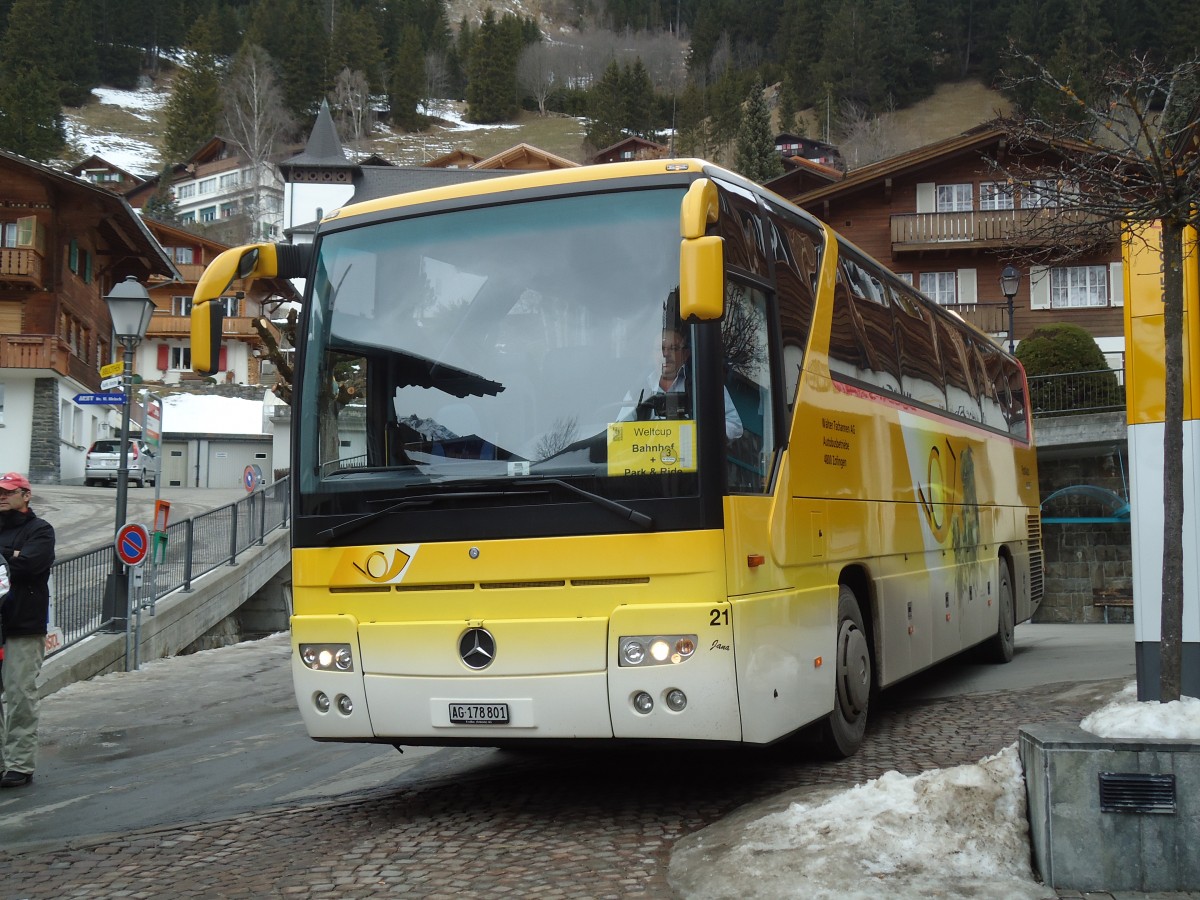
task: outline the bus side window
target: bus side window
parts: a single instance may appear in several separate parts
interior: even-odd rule
[[[818,248],[820,236],[808,223],[797,223],[778,214],[769,219],[775,263],[775,270],[780,323],[784,347],[784,376],[785,398],[790,409],[795,402],[805,349],[809,337],[815,304],[815,287],[819,273],[820,253]]]
[[[729,442],[727,451],[729,490],[734,493],[762,493],[769,490],[774,450],[776,446],[769,351],[769,332],[766,296],[759,290],[729,281],[726,294],[726,314],[722,324],[723,355],[726,367],[725,392],[737,411],[742,427],[741,436]]]
[[[915,401],[939,409],[946,409],[946,393],[932,313],[924,307],[918,298],[909,294],[909,289],[901,284],[893,284],[893,296],[895,300],[895,322],[904,394]]]

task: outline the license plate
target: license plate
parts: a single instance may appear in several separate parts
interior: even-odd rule
[[[492,703],[486,704],[464,703],[449,703],[449,719],[451,724],[476,725],[509,724],[509,707],[507,703]]]

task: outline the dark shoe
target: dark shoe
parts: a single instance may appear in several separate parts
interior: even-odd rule
[[[0,788],[8,788],[24,786],[30,784],[34,774],[15,771],[5,771],[0,778]]]

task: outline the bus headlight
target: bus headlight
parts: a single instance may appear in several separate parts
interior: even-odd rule
[[[349,672],[354,670],[352,651],[350,644],[301,644],[299,648],[300,659],[305,666],[316,671],[332,671]]]
[[[623,636],[619,638],[619,665],[623,667],[632,666],[678,664],[685,661],[695,653],[697,635],[645,635]]]

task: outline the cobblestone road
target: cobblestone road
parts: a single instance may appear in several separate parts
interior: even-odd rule
[[[290,898],[446,897],[464,894],[523,897],[671,897],[668,869],[673,842],[749,802],[805,785],[858,783],[894,768],[905,774],[976,761],[1015,742],[1020,724],[1077,721],[1124,683],[1117,681],[930,700],[909,700],[903,688],[884,695],[864,747],[854,758],[834,763],[812,759],[793,744],[758,753],[740,750],[583,752],[564,750],[529,753],[482,751],[485,763],[468,774],[434,773],[414,788],[371,791],[325,803],[255,812],[229,819],[75,842],[60,848],[15,854],[0,852],[0,896],[7,898],[273,897]]]

